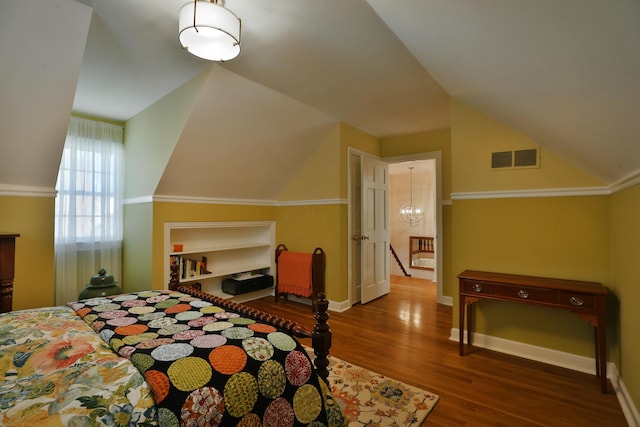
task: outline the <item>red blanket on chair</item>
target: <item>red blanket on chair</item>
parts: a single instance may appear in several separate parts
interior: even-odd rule
[[[288,251],[282,251],[278,258],[278,290],[282,293],[288,293],[303,297],[311,297],[313,292],[312,289],[312,254]]]

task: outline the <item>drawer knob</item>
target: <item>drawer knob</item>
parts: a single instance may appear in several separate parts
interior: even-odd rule
[[[474,284],[473,284],[472,288],[474,292],[482,292],[483,288],[481,284],[476,283]]]
[[[517,296],[524,299],[527,299],[529,295],[527,291],[522,289],[517,291]]]
[[[571,304],[575,306],[582,306],[584,302],[582,298],[573,296],[569,300]]]

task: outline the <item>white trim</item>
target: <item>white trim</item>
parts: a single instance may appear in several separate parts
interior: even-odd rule
[[[343,312],[351,308],[351,304],[347,301],[338,302],[336,301],[329,300],[328,310],[335,312]],[[312,306],[312,299],[305,297],[301,297],[294,295],[288,295],[287,298],[290,301],[310,306]],[[271,296],[276,294],[272,291],[275,289],[275,285],[272,289]]]
[[[474,332],[473,335],[473,346],[484,348],[516,356],[549,364],[589,374],[595,375],[595,360],[590,358],[547,348],[501,338]],[[452,328],[451,333],[450,340],[459,342],[459,328]],[[467,341],[467,330],[463,339]],[[607,365],[607,373],[611,367]]]
[[[293,206],[314,205],[321,205],[344,204],[348,204],[348,199],[322,199],[320,200],[308,200],[286,201],[280,201],[276,202],[276,206]]]
[[[336,312],[344,312],[351,308],[352,306],[349,301],[350,300],[341,301],[343,302],[329,300],[329,305],[328,310]]]
[[[123,200],[123,205],[136,204],[149,203],[153,202],[153,196],[143,196],[139,197],[129,198]]]
[[[451,200],[457,200],[484,199],[507,198],[522,198],[545,197],[587,196],[600,195],[609,195],[612,193],[609,187],[604,186],[602,187],[564,188],[552,189],[513,190],[499,191],[465,192],[451,193]]]
[[[640,414],[631,397],[624,383],[617,370],[617,367],[613,364],[614,371],[610,379],[614,390],[626,420],[630,427],[640,427]]]
[[[449,306],[453,306],[453,297],[444,295],[438,295],[437,299],[437,303],[440,304]]]
[[[328,199],[306,200],[283,201],[260,199],[240,199],[220,198],[198,197],[170,195],[154,195],[152,196],[144,196],[129,198],[124,200],[123,204],[136,204],[154,202],[192,203],[197,204],[222,204],[245,205],[274,206],[286,206],[323,205],[346,204],[349,202],[345,199]]]
[[[635,185],[640,184],[640,171],[637,171],[631,174],[630,174],[615,182],[609,186],[613,194]]]
[[[201,197],[170,195],[153,195],[152,197],[154,202],[190,203],[201,204],[228,204],[247,205],[251,205],[274,206],[277,202],[273,200],[251,199],[237,199],[221,198]]]
[[[4,184],[0,184],[0,196],[32,197],[51,197],[56,198],[57,192],[55,188],[47,187],[28,186],[18,185]]]
[[[473,332],[473,346],[484,348],[540,362],[589,374],[596,375],[595,368],[595,359],[555,350]],[[610,362],[607,365],[607,377],[611,382],[612,386],[629,426],[640,427],[640,415],[614,363]],[[459,342],[459,328],[452,328],[449,340]],[[467,341],[467,330],[463,339]]]
[[[450,198],[441,200],[441,206],[451,206],[454,200],[469,200],[511,198],[560,197],[606,195],[610,195],[636,185],[640,184],[640,171],[615,183],[610,186],[546,189],[465,192],[451,193]],[[260,199],[240,199],[200,197],[169,195],[154,195],[129,198],[124,200],[123,204],[132,204],[147,203],[155,201],[160,202],[190,203],[199,204],[226,204],[272,206],[304,206],[340,204],[348,204],[348,199],[328,199],[283,201]],[[13,186],[0,184],[0,196],[56,197],[56,190],[42,187]],[[395,160],[399,158],[388,158],[384,161]]]

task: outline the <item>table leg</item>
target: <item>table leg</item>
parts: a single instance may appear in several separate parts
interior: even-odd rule
[[[464,355],[464,326],[465,308],[466,308],[464,296],[460,295],[459,298],[459,355],[462,356]]]
[[[473,299],[471,302],[467,303],[466,307],[467,327],[467,343],[470,347],[472,345],[472,341],[471,337],[472,333],[472,307]]]
[[[606,325],[601,320],[596,328],[596,367],[598,376],[600,376],[601,388],[602,393],[607,393],[607,369],[606,346]]]

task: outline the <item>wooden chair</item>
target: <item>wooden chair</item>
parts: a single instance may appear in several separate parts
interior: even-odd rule
[[[307,254],[295,252],[290,252],[285,256],[280,256],[289,249],[283,244],[279,244],[275,251],[276,269],[275,300],[276,304],[282,295],[287,300],[288,295],[293,295],[312,299],[312,301],[321,293],[325,293],[325,277],[326,259],[324,251],[318,247],[311,254]],[[282,274],[283,269],[296,268],[301,267],[292,264],[297,262],[303,262],[305,266],[310,266],[311,270],[309,274],[309,278],[308,283],[302,283],[306,286],[294,286],[290,283],[283,283],[282,277],[287,274]]]

